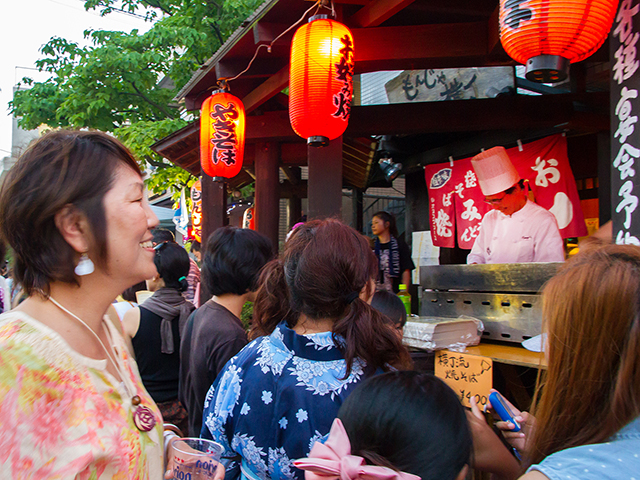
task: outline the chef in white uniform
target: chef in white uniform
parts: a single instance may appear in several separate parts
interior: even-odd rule
[[[480,187],[485,197],[485,201],[494,208],[486,213],[482,221],[479,234],[467,259],[467,264],[542,262],[564,262],[564,248],[556,220],[552,213],[528,199],[525,186],[503,147],[495,147],[479,154],[471,160]]]

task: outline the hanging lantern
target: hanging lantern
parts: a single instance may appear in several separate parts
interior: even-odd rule
[[[327,15],[316,15],[296,31],[292,42],[290,68],[289,99],[289,112],[291,125],[296,134],[307,139],[308,144],[314,146],[323,146],[343,134],[348,124],[353,91],[354,55],[353,37],[347,27],[336,21],[327,18]]]
[[[243,215],[242,229],[243,228],[248,229],[255,230],[255,217],[254,208],[253,206],[247,209],[246,209]]]
[[[197,180],[191,188],[192,211],[191,215],[192,219],[192,233],[195,240],[202,243],[201,237],[202,221],[202,200],[201,181]]]
[[[525,76],[528,80],[540,83],[554,83],[567,79],[570,64],[580,61],[590,56],[603,44],[607,37],[617,10],[618,0],[500,0],[499,18],[501,43],[509,56],[527,67]]]
[[[245,123],[245,115],[243,103],[236,97],[223,90],[213,91],[211,96],[204,101],[201,112],[200,131],[200,154],[201,166],[206,174],[219,180],[233,177],[239,173],[242,167],[244,151]]]

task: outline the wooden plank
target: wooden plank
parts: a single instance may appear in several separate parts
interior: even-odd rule
[[[467,347],[465,353],[493,358],[492,359],[496,362],[512,365],[546,369],[548,364],[543,353],[530,351],[521,346],[517,346],[483,343],[476,346]]]
[[[374,0],[359,10],[347,20],[348,24],[360,27],[374,27],[379,25],[413,2],[415,0]]]

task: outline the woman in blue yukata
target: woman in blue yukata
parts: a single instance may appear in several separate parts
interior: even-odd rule
[[[370,307],[369,302],[374,292],[377,261],[364,236],[337,220],[311,221],[296,229],[285,245],[283,257],[268,264],[262,274],[254,310],[253,341],[228,362],[206,396],[201,436],[223,444],[227,480],[240,477],[251,480],[304,479],[304,473],[293,466],[293,460],[307,456],[315,441],[327,435],[343,401],[361,381],[381,371],[411,366],[410,358],[398,335],[381,314]]]

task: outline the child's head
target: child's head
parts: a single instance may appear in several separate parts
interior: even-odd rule
[[[390,319],[396,329],[402,331],[407,321],[407,315],[405,307],[401,299],[395,293],[384,290],[380,290],[375,292],[371,302],[371,306]]]
[[[452,480],[465,477],[472,450],[472,439],[464,409],[456,395],[443,381],[429,374],[410,371],[396,371],[375,376],[365,381],[352,392],[339,410],[338,417],[343,423],[351,444],[351,454],[365,458],[368,464],[391,467],[396,470],[420,476],[422,480]]]

